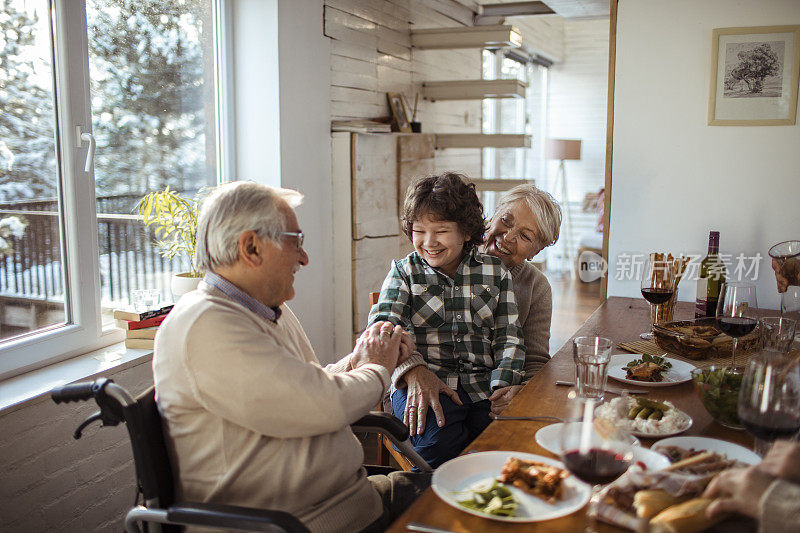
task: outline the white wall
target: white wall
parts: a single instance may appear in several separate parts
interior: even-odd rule
[[[565,21],[563,25],[564,59],[550,67],[550,86],[549,135],[554,138],[582,139],[581,161],[569,161],[565,163],[569,181],[569,197],[571,201],[581,201],[587,192],[596,192],[604,185],[606,138],[607,93],[608,79],[609,19]],[[558,163],[550,162],[550,180],[554,179]]]
[[[235,134],[234,147],[235,175],[223,178],[238,180],[251,180],[273,186],[280,186],[280,131],[278,48],[278,0],[233,0],[231,4],[232,79],[235,118],[233,122]]]
[[[298,273],[295,284],[296,296],[289,304],[300,320],[319,358],[323,363],[335,360],[343,354],[332,354],[334,300],[333,281],[331,156],[330,151],[330,41],[323,36],[323,6],[321,0],[294,0],[278,2],[278,31],[280,114],[280,157],[282,186],[298,190],[305,195],[305,201],[297,210],[300,225],[306,235],[306,246],[311,262]]]
[[[296,189],[305,195],[304,203],[297,210],[300,225],[306,235],[305,246],[311,262],[298,273],[295,284],[296,295],[289,305],[301,321],[320,360],[330,362],[337,358],[332,349],[334,301],[332,267],[332,225],[330,151],[330,43],[322,34],[323,0],[234,0],[232,4],[236,149],[236,179],[251,180],[270,185]]]
[[[800,125],[760,127],[714,127],[706,125],[710,74],[711,33],[713,28],[800,24],[800,3],[793,0],[708,0],[700,3],[694,0],[620,0],[618,14],[616,56],[613,173],[609,251],[610,263],[608,295],[640,296],[638,281],[615,280],[615,258],[622,252],[643,253],[657,251],[705,253],[709,229],[720,230],[722,253],[753,255],[758,252],[765,256],[769,246],[780,241],[800,238]],[[758,279],[759,306],[775,309],[779,305],[773,276],[766,260],[761,263]],[[679,295],[682,300],[694,299],[695,282],[682,282]]]

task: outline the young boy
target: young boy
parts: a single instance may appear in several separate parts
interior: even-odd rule
[[[479,252],[478,247],[483,241],[485,228],[482,205],[473,186],[460,174],[446,173],[414,181],[407,193],[402,216],[403,231],[411,240],[415,251],[400,261],[394,261],[381,289],[379,300],[371,309],[368,322],[387,321],[401,325],[411,332],[418,351],[393,374],[391,397],[394,414],[408,424],[415,448],[434,468],[458,454],[490,423],[490,396],[495,389],[522,383],[525,354],[510,275],[500,259]]]

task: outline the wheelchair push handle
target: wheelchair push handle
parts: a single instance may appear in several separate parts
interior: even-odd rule
[[[94,398],[97,391],[101,389],[106,383],[99,383],[107,381],[102,379],[90,382],[81,382],[69,384],[54,388],[51,392],[51,397],[56,404],[64,402],[83,401]]]

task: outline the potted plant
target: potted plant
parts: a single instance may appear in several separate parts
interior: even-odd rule
[[[199,208],[199,196],[207,192],[204,188],[194,199],[188,199],[180,196],[168,186],[164,190],[150,193],[143,197],[137,204],[138,217],[147,227],[155,226],[155,244],[160,250],[160,254],[169,260],[179,255],[187,259],[191,269],[187,272],[174,274],[171,281],[171,290],[174,296],[178,297],[195,289],[204,274],[194,268],[193,261],[195,255],[197,224]]]

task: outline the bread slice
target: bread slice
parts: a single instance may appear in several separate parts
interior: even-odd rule
[[[650,529],[651,533],[697,533],[702,531],[719,521],[719,519],[709,520],[706,516],[706,509],[715,500],[707,498],[695,498],[679,504],[671,506],[658,514],[650,520]]]
[[[651,489],[647,490],[640,490],[635,493],[633,507],[638,517],[651,518],[655,516],[665,509],[682,502],[688,500],[691,496],[674,496],[663,490],[657,489]]]

